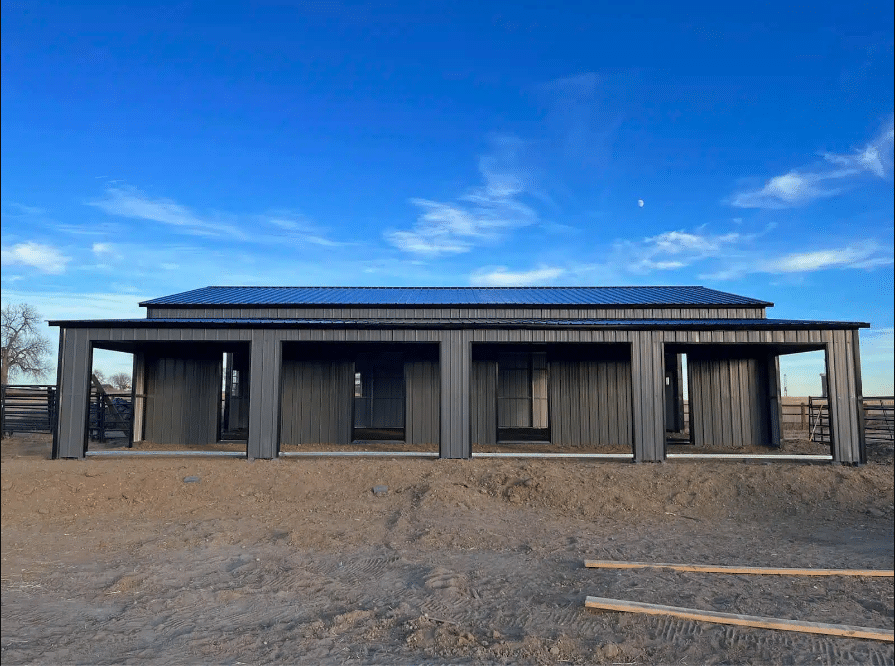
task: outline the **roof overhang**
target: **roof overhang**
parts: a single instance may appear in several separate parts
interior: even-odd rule
[[[870,323],[860,322],[762,319],[699,319],[693,320],[657,319],[417,319],[411,320],[389,319],[237,319],[204,318],[182,319],[159,318],[155,319],[74,320],[52,320],[49,325],[68,328],[241,328],[388,329],[601,329],[624,330],[851,330],[870,327]]]

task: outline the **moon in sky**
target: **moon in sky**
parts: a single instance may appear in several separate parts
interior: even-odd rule
[[[637,201],[637,205],[642,208],[645,204],[644,200],[640,199]]]

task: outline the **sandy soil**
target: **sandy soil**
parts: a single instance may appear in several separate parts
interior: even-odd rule
[[[553,460],[289,459],[250,462],[238,459],[126,458],[50,461],[46,436],[9,438],[2,442],[2,655],[3,664],[270,664],[545,664],[568,663],[645,664],[891,664],[895,659],[892,643],[745,628],[584,609],[584,596],[593,595],[722,611],[893,629],[893,579],[760,577],[654,571],[585,570],[584,558],[809,567],[893,568],[893,471],[891,446],[875,451],[870,464],[859,468],[812,464],[682,461],[654,464]]]

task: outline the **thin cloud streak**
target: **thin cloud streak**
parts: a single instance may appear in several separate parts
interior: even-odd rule
[[[740,261],[716,272],[699,276],[706,279],[723,280],[739,279],[751,274],[797,274],[836,269],[870,270],[894,264],[891,250],[887,252],[872,240],[843,247],[787,254],[769,259],[760,259],[754,256],[752,261]]]
[[[335,248],[353,244],[331,240],[326,237],[325,230],[309,223],[299,214],[276,212],[268,214],[239,217],[234,215],[218,214],[218,219],[198,215],[186,206],[169,199],[154,199],[133,188],[107,188],[105,198],[87,203],[113,216],[146,220],[165,225],[189,235],[263,244],[279,244],[286,240],[292,240],[323,247]],[[243,227],[252,229],[250,234]]]
[[[186,233],[196,235],[213,237],[226,235],[242,240],[246,240],[246,235],[239,229],[231,225],[211,222],[200,218],[188,208],[169,199],[152,199],[136,189],[128,188],[108,188],[104,199],[88,202],[89,205],[96,207],[111,215],[135,219],[147,220],[182,229]]]
[[[886,179],[892,172],[893,125],[891,119],[886,128],[875,138],[860,149],[850,154],[822,153],[824,163],[792,170],[785,174],[771,178],[760,189],[743,191],[733,195],[729,202],[731,206],[743,208],[778,209],[797,207],[819,199],[840,194],[846,187],[867,174]]]

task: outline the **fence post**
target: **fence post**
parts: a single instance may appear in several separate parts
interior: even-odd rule
[[[102,397],[102,393],[98,391],[97,394],[97,430],[98,440],[101,444],[105,442],[105,406]]]

